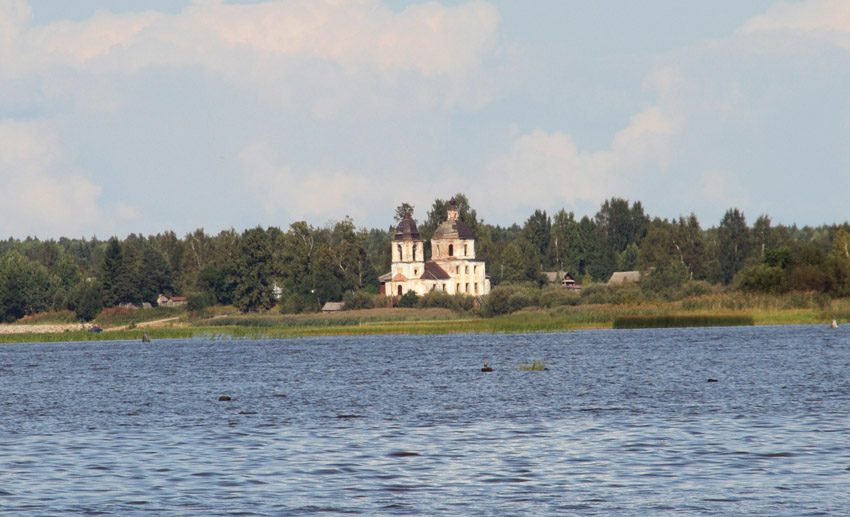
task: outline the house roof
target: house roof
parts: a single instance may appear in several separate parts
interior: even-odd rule
[[[344,302],[328,302],[322,307],[322,311],[339,311],[343,310],[344,306]]]
[[[419,240],[420,236],[414,220],[410,216],[409,214],[405,214],[404,218],[398,224],[395,235],[394,240]]]
[[[378,279],[379,282],[384,283],[391,281],[392,277],[392,272],[389,272],[379,276]]]
[[[611,277],[607,283],[608,286],[620,284],[627,282],[639,283],[640,279],[640,271],[626,271],[624,272],[617,272],[613,273]]]
[[[450,275],[441,267],[436,263],[432,261],[427,261],[424,266],[425,271],[424,271],[420,279],[432,280],[436,280],[451,279]]]

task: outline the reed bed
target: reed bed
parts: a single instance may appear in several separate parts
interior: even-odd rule
[[[541,371],[548,370],[548,368],[543,360],[535,360],[531,363],[522,363],[518,366],[520,371]]]
[[[615,318],[613,324],[613,329],[667,328],[686,327],[745,326],[751,326],[755,324],[752,315],[714,314],[669,314],[665,315],[626,315]]]

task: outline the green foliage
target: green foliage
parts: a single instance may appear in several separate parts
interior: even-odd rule
[[[489,317],[512,313],[520,310],[524,308],[537,305],[540,291],[534,287],[529,287],[518,285],[506,285],[495,287],[488,296],[485,297],[482,307],[482,314]]]
[[[98,278],[102,287],[103,293],[103,304],[107,307],[112,307],[127,300],[128,285],[121,244],[117,237],[113,237],[108,243],[103,258],[100,274]]]
[[[202,311],[214,305],[215,303],[215,299],[213,294],[209,292],[205,292],[201,293],[196,293],[190,294],[187,298],[187,310],[194,313]]]
[[[68,309],[74,311],[77,318],[82,321],[90,321],[95,319],[100,313],[103,306],[103,295],[101,285],[97,282],[82,281],[74,287],[68,295],[67,304]]]
[[[398,303],[398,307],[405,308],[413,308],[417,306],[419,298],[415,291],[410,290],[406,293],[400,298]]]
[[[275,303],[273,293],[273,271],[271,266],[273,262],[271,243],[265,230],[259,227],[245,231],[239,241],[234,259],[234,273],[236,280],[236,288],[234,292],[233,301],[234,306],[244,312],[269,310]]]
[[[375,303],[375,294],[364,291],[347,291],[343,296],[343,301],[345,304],[344,309],[347,310],[370,309],[374,307]]]
[[[0,320],[7,322],[16,321],[24,316],[48,309],[51,305],[52,297],[49,274],[47,270],[42,264],[31,261],[18,252],[14,251],[5,255],[0,262]]]
[[[470,296],[459,294],[451,295],[443,291],[435,289],[421,297],[418,303],[418,308],[446,308],[458,313],[467,312],[473,309],[474,299]]]
[[[752,293],[767,293],[778,294],[784,290],[785,278],[785,274],[783,268],[767,263],[763,263],[754,266],[750,266],[742,270],[735,278],[735,287],[742,291]]]
[[[731,283],[737,273],[741,270],[750,251],[750,237],[744,214],[737,209],[729,209],[725,214],[718,228],[718,258],[720,266],[721,281],[725,284]]]

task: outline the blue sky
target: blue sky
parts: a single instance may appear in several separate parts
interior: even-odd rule
[[[593,215],[603,200],[615,196],[641,201],[650,215],[671,218],[695,212],[704,227],[716,225],[728,207],[741,208],[750,222],[765,213],[776,223],[814,225],[847,221],[850,161],[850,0],[680,2],[676,0],[632,2],[457,0],[424,3],[398,0],[185,0],[0,0],[0,181],[4,185],[0,216],[0,236],[80,237],[177,232],[288,225],[301,219],[319,227],[350,215],[358,226],[389,227],[397,204],[410,202],[421,220],[434,200],[464,191],[481,218],[492,224],[522,223],[535,209]]]

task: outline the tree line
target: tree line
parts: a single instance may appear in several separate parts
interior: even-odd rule
[[[179,238],[173,231],[147,236],[132,234],[125,238],[40,240],[33,238],[0,240],[0,317],[5,322],[48,310],[73,310],[80,319],[91,320],[102,308],[125,304],[156,304],[159,294],[188,296],[192,309],[217,304],[232,305],[243,311],[266,311],[276,307],[283,313],[317,312],[325,302],[378,293],[378,276],[390,270],[394,224],[384,229],[357,228],[351,218],[317,228],[301,220],[285,229],[256,227],[240,233],[231,229],[212,236],[200,228]],[[586,285],[606,281],[614,271],[638,270],[644,273],[644,288],[660,296],[689,282],[704,282],[748,291],[778,294],[794,290],[819,292],[835,297],[850,296],[850,224],[807,227],[773,225],[769,216],[762,215],[750,226],[741,210],[730,208],[716,226],[704,229],[694,214],[671,220],[648,216],[640,203],[614,198],[604,201],[595,215],[579,217],[563,209],[550,216],[545,210],[536,210],[521,224],[503,227],[480,220],[464,193],[454,195],[460,218],[475,232],[477,257],[486,261],[492,284],[545,283],[544,271],[569,272]],[[429,259],[429,238],[446,218],[449,201],[437,198],[417,225]],[[405,202],[395,210],[396,223],[407,213],[415,217],[415,207]]]

